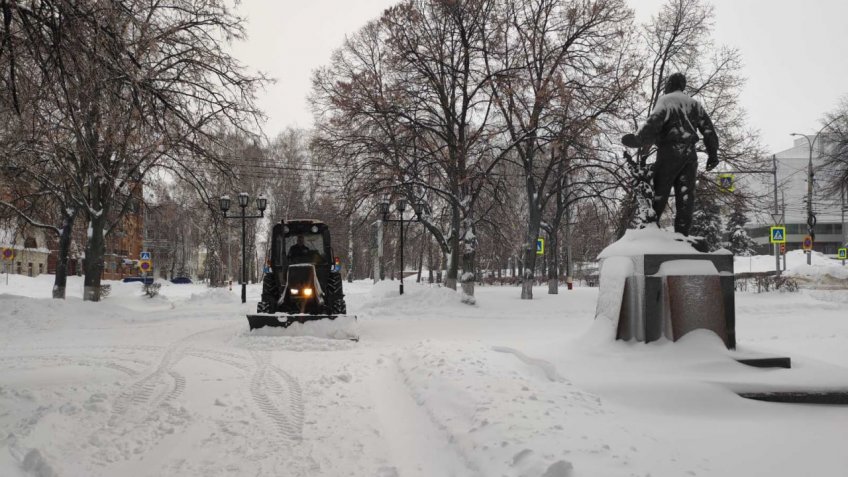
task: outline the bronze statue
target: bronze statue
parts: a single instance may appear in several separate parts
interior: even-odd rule
[[[682,73],[674,73],[668,78],[662,95],[645,123],[636,134],[627,134],[622,139],[622,143],[628,147],[639,148],[642,155],[646,155],[653,144],[657,145],[657,156],[653,168],[653,194],[652,207],[655,214],[654,220],[658,222],[666,206],[672,187],[675,194],[676,210],[674,225],[674,231],[688,236],[691,225],[694,205],[697,164],[696,145],[699,139],[698,132],[702,135],[708,156],[707,171],[711,170],[718,165],[718,138],[711,120],[701,104],[683,92],[687,81]]]

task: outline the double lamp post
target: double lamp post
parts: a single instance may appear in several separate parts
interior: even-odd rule
[[[247,268],[246,265],[246,219],[258,219],[264,217],[264,212],[267,206],[267,199],[262,196],[256,199],[256,205],[259,215],[246,215],[245,210],[250,201],[247,193],[241,192],[238,196],[238,205],[241,210],[241,215],[228,216],[227,213],[230,208],[231,200],[228,196],[222,196],[219,200],[219,205],[225,219],[241,219],[242,223],[242,230],[241,245],[242,253],[241,302],[245,304],[246,300]]]
[[[403,214],[406,209],[407,203],[406,199],[402,198],[398,199],[396,206],[400,220],[392,219],[388,219],[389,210],[391,205],[387,197],[384,197],[382,201],[378,203],[382,217],[382,221],[388,223],[396,222],[400,224],[400,275],[399,294],[403,296],[404,290],[403,278],[404,266],[404,221]]]

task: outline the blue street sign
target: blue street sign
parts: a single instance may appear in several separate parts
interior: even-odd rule
[[[844,260],[848,259],[848,248],[839,248],[838,251],[838,258],[842,260]]]
[[[536,254],[539,255],[543,255],[544,253],[544,239],[542,238],[537,238],[536,249]]]
[[[775,243],[779,244],[782,243],[786,243],[786,228],[783,226],[774,226],[770,228],[770,243]]]
[[[151,260],[151,253],[146,251],[142,251],[141,253],[140,251],[140,260]]]

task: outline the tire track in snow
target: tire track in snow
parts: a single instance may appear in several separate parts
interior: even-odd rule
[[[225,326],[190,334],[170,344],[162,355],[156,368],[132,384],[113,401],[111,414],[107,421],[107,427],[97,431],[87,440],[96,447],[92,458],[101,465],[128,459],[132,456],[144,452],[159,441],[164,435],[173,433],[177,428],[185,425],[190,419],[186,411],[172,403],[182,395],[186,387],[186,377],[173,369],[187,353],[190,343],[200,336],[222,330]]]
[[[113,419],[127,412],[131,403],[142,405],[149,403],[146,408],[156,408],[166,400],[173,400],[180,396],[185,386],[185,379],[171,369],[185,356],[189,348],[188,343],[202,335],[215,332],[228,327],[226,326],[198,332],[186,336],[169,345],[162,356],[158,365],[153,371],[134,383],[126,390],[120,394],[113,405]],[[172,380],[162,379],[166,374],[170,376]],[[154,394],[158,397],[153,399]],[[164,385],[165,389],[161,389]]]
[[[384,436],[397,466],[385,469],[387,475],[440,476],[477,476],[481,474],[467,454],[455,443],[457,437],[438,421],[424,402],[419,401],[409,383],[409,378],[396,358],[378,380],[376,377],[372,383],[372,392]]]
[[[8,363],[12,365],[27,363],[32,362],[38,363],[38,368],[71,366],[98,367],[111,369],[132,376],[137,375],[139,372],[132,368],[119,364],[113,362],[115,358],[94,356],[80,356],[82,357],[68,356],[19,355],[21,356],[6,356],[0,357],[0,363]],[[6,365],[7,369],[16,367]]]
[[[284,371],[271,364],[270,359],[270,353],[266,351],[252,351],[257,366],[250,385],[250,393],[255,403],[259,408],[271,421],[275,429],[282,437],[294,442],[302,441],[303,410],[302,393],[299,384],[294,378]],[[276,379],[274,375],[279,376],[283,381]],[[281,398],[286,402],[280,403]]]
[[[303,425],[304,419],[304,407],[302,393],[302,389],[298,381],[293,377],[277,366],[272,366],[272,369],[285,381],[287,386],[290,406],[292,410],[291,421],[293,431],[296,436],[296,440],[302,440]]]
[[[208,349],[189,348],[185,355],[210,360],[231,366],[242,371],[247,371],[251,368],[245,363],[241,361],[245,358],[237,354]]]

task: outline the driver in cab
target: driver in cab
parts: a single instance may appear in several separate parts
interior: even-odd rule
[[[311,249],[305,245],[305,240],[304,235],[301,234],[297,236],[296,243],[291,246],[288,252],[289,259],[303,259],[308,258],[311,254]]]

